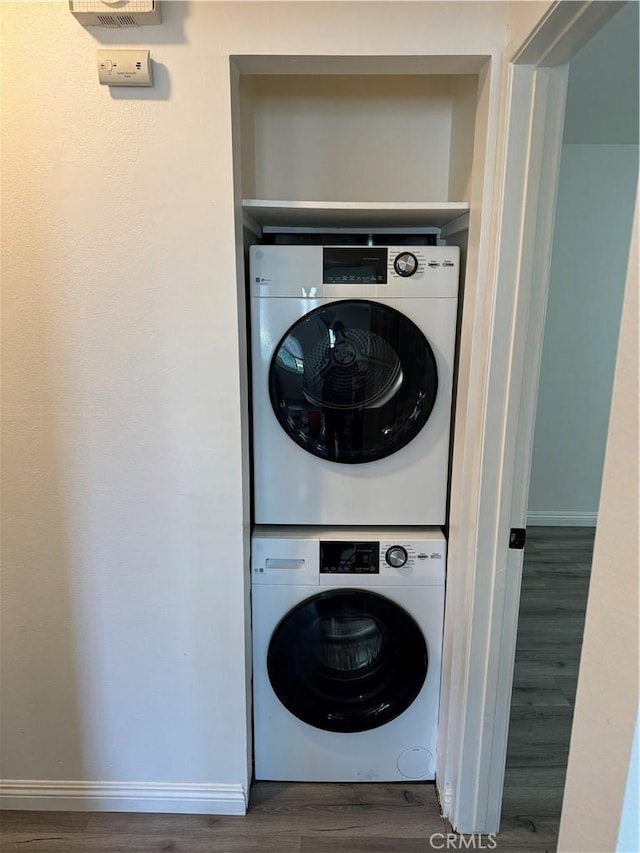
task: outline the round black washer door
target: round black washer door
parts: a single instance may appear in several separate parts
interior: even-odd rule
[[[313,727],[333,732],[357,732],[371,730],[387,723],[399,716],[413,703],[423,686],[428,668],[427,646],[422,631],[409,613],[386,597],[365,590],[341,589],[318,594],[296,606],[281,621],[272,635],[267,656],[268,675],[274,691],[281,702],[293,715]]]
[[[329,303],[311,311],[291,326],[275,349],[269,372],[269,394],[276,417],[287,434],[300,446],[317,457],[340,463],[362,463],[381,459],[399,450],[414,438],[427,422],[435,402],[438,383],[436,360],[430,344],[415,323],[394,308],[367,300],[348,299]]]

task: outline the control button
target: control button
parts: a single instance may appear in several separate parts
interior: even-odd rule
[[[410,277],[418,270],[418,261],[415,255],[409,252],[402,252],[394,259],[394,268],[397,274],[403,277]]]
[[[436,261],[432,261],[434,260],[430,261],[429,260],[428,266],[431,268],[435,268],[440,266],[440,264]]]
[[[400,568],[405,565],[408,559],[408,554],[405,548],[401,546],[391,546],[386,553],[386,562],[391,566],[395,568]]]

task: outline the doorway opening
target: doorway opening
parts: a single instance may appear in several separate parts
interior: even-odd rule
[[[523,570],[502,815],[502,831],[529,824],[543,850],[555,848],[560,818],[576,690],[619,329],[638,175],[638,4],[626,4],[571,61],[569,75],[531,473],[527,521],[528,537]]]

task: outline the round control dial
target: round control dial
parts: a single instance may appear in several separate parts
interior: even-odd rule
[[[418,266],[418,261],[415,255],[409,252],[402,252],[395,257],[394,264],[394,268],[397,274],[403,277],[409,277],[416,273]]]
[[[408,553],[404,547],[395,545],[389,548],[386,553],[386,562],[391,566],[395,568],[400,568],[405,565],[408,559]]]

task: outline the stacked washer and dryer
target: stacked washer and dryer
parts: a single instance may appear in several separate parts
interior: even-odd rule
[[[251,541],[255,770],[256,779],[302,781],[385,781],[434,779],[443,626],[446,543],[441,530],[446,514],[460,251],[456,247],[388,246],[255,245],[250,249],[254,513],[256,525]]]

